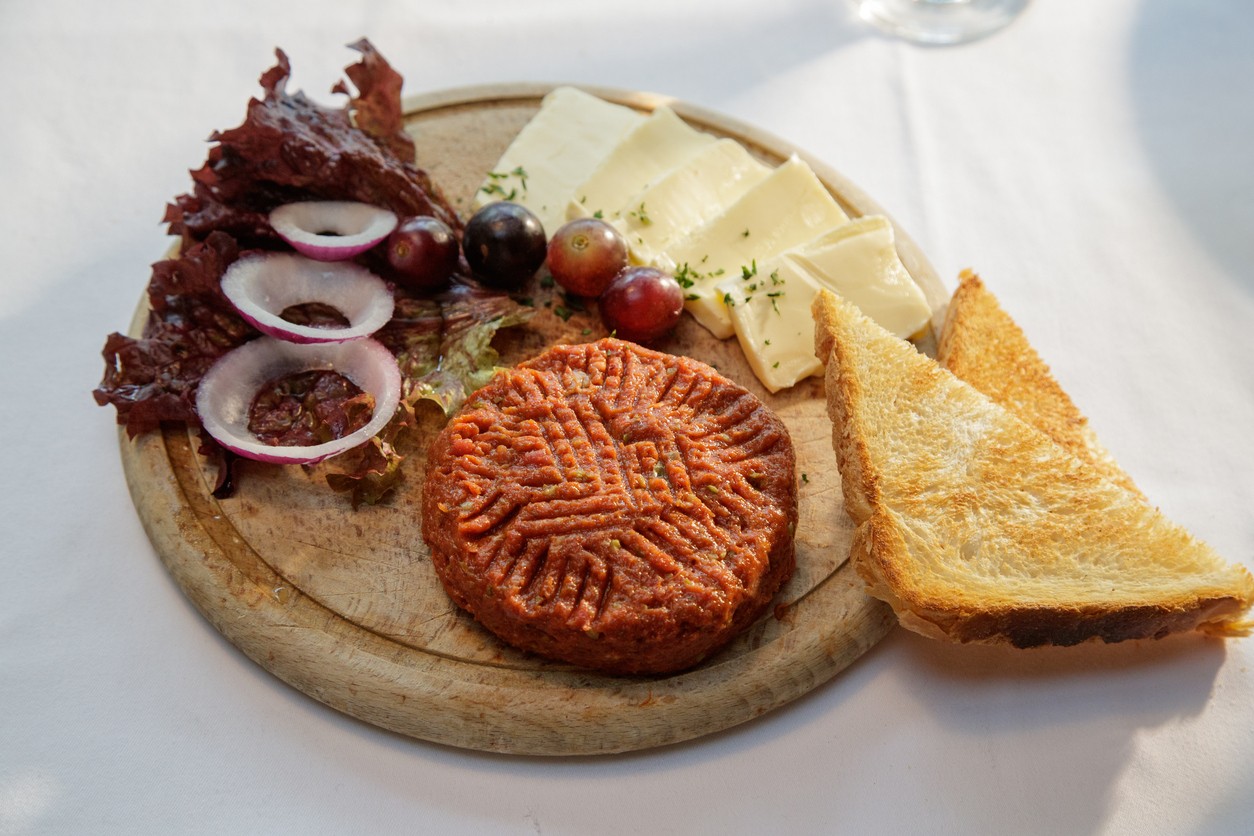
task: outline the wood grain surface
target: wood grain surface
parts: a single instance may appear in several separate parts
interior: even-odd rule
[[[478,750],[531,755],[607,754],[670,744],[729,728],[787,703],[828,680],[873,646],[896,623],[888,607],[866,596],[846,560],[853,527],[845,512],[819,377],[772,396],[756,381],[735,340],[717,341],[687,316],[674,335],[656,348],[703,359],[754,392],[784,419],[796,445],[800,494],[796,575],[779,595],[779,607],[712,659],[691,671],[663,677],[609,677],[542,660],[504,646],[451,603],[438,582],[420,535],[420,489],[427,444],[443,423],[436,409],[427,414],[404,465],[407,477],[395,496],[381,505],[354,510],[324,483],[328,465],[275,467],[244,461],[236,495],[220,501],[211,496],[215,473],[196,453],[196,437],[181,426],[120,443],[128,487],[154,547],[180,586],[209,621],[244,653],[273,674],[326,705],[375,725],[421,739]],[[463,89],[405,100],[420,165],[429,170],[461,213],[468,216],[474,191],[516,132],[536,110],[547,86],[518,85]],[[533,322],[497,337],[503,363],[516,363],[556,343],[589,341],[605,335],[594,310],[558,317],[559,296],[538,284],[528,292],[537,308]],[[601,96],[646,110],[664,101],[698,128],[737,139],[765,161],[777,164],[796,150],[768,134],[705,111],[655,96],[594,89]],[[925,259],[899,229],[899,254],[938,312],[947,295]],[[808,160],[852,217],[884,210],[824,165]]]

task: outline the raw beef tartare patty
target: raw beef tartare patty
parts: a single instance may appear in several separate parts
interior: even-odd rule
[[[518,367],[500,372],[469,400],[433,443],[423,495],[423,532],[439,576],[452,599],[505,642],[556,660],[618,674],[668,673],[690,667],[717,650],[761,615],[794,568],[793,534],[797,515],[794,450],[784,424],[754,396],[703,363],[608,338],[592,344],[557,347]]]

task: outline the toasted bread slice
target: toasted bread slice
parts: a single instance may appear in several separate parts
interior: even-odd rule
[[[902,624],[923,634],[964,642],[1008,643],[1018,647],[1074,644],[1095,638],[1110,642],[1196,629],[1219,634],[1245,634],[1251,625],[1238,621],[1254,599],[1254,579],[1244,567],[1231,565],[1140,499],[862,315],[854,306],[825,291],[814,303],[817,354],[826,364],[825,388],[847,510],[858,525],[850,557],[872,594],[891,603]]]
[[[964,270],[949,306],[937,349],[938,362],[956,376],[1039,430],[1076,456],[1089,462],[1111,480],[1140,495],[1140,491],[1111,455],[1098,441],[1087,420],[1052,375],[1049,368],[1029,342],[1025,335],[976,274]]]

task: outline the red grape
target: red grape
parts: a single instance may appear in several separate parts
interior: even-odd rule
[[[639,343],[649,343],[663,336],[675,327],[683,311],[683,293],[677,281],[670,275],[651,267],[630,267],[619,273],[601,296],[598,303],[604,324],[619,338]]]
[[[388,236],[386,248],[389,263],[396,272],[397,283],[416,290],[435,290],[444,286],[457,267],[459,256],[458,242],[451,229],[438,218],[427,216],[415,216],[405,220]]]
[[[600,219],[587,217],[574,220],[560,227],[549,242],[547,254],[547,265],[555,281],[566,290],[580,296],[599,297],[628,263],[628,249],[626,241],[618,230]]]
[[[544,262],[546,255],[546,239],[543,226],[536,216],[525,207],[506,201],[498,201],[487,205],[478,211],[466,225],[463,236],[463,247],[468,264],[475,276],[486,284],[508,290],[516,289],[532,277]]]

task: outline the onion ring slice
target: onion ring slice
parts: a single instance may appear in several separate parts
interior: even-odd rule
[[[401,375],[394,356],[380,343],[371,339],[325,344],[296,344],[261,336],[223,355],[202,378],[196,395],[196,408],[205,430],[222,446],[241,456],[263,462],[283,464],[307,464],[321,461],[354,448],[378,434],[395,414],[401,395]],[[256,394],[267,382],[289,375],[314,370],[334,371],[344,376],[374,398],[375,407],[370,421],[359,429],[336,440],[309,446],[274,446],[262,442],[249,429],[249,413]]]
[[[363,203],[347,201],[306,201],[282,205],[270,212],[269,221],[274,231],[300,253],[319,261],[338,261],[351,258],[373,247],[389,235],[398,224],[398,217],[391,211]]]
[[[394,305],[392,294],[384,280],[357,264],[318,262],[293,253],[267,253],[246,256],[233,263],[224,274],[221,284],[222,291],[245,319],[265,334],[295,343],[328,343],[360,339],[375,332],[390,320]],[[318,302],[333,306],[349,320],[349,326],[344,328],[305,326],[286,321],[280,315],[288,306]]]

